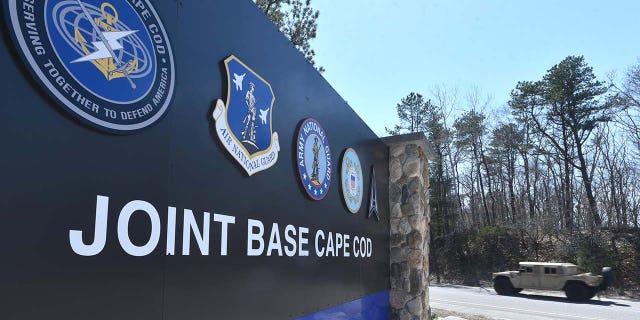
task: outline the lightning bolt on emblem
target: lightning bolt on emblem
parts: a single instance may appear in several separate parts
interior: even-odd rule
[[[113,57],[108,49],[106,44],[101,41],[95,41],[91,43],[97,49],[92,53],[74,60],[70,62],[72,63],[83,62]],[[116,50],[123,49],[123,47],[118,40],[136,32],[137,31],[124,31],[104,32],[102,33],[108,44],[112,50]]]
[[[137,88],[129,75],[126,67],[115,53],[114,50],[118,50],[123,48],[121,44],[117,41],[120,39],[136,32],[137,31],[111,31],[101,32],[97,25],[92,19],[81,0],[77,0],[77,1],[85,16],[89,21],[101,40],[92,43],[96,49],[94,52],[78,59],[72,61],[72,63],[89,61],[107,58],[112,58],[122,71],[133,89]]]

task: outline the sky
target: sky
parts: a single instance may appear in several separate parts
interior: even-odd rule
[[[538,0],[534,1],[468,0],[313,0],[310,5],[319,11],[317,38],[311,42],[317,64],[326,68],[323,76],[378,136],[386,136],[385,126],[390,128],[397,124],[396,105],[411,92],[418,92],[428,98],[435,86],[457,88],[459,105],[457,113],[465,112],[464,99],[468,92],[475,91],[491,98],[491,110],[504,110],[511,91],[519,81],[541,79],[547,70],[569,55],[583,55],[600,80],[606,80],[606,75],[614,70],[620,79],[629,67],[640,60],[640,1],[634,0],[593,1],[589,0]],[[488,110],[488,114],[501,112]]]

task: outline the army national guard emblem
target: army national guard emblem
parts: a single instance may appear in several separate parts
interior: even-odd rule
[[[278,158],[279,147],[278,134],[272,129],[272,111],[275,98],[271,85],[236,57],[232,56],[224,61],[228,79],[226,104],[218,98],[213,114],[217,134],[221,142],[227,150],[245,170],[249,176],[269,168],[277,162]]]
[[[314,200],[322,200],[326,195],[331,184],[332,164],[330,149],[326,133],[318,121],[312,118],[308,118],[301,124],[297,140],[297,162],[299,174],[303,187],[308,195]]]
[[[171,47],[161,20],[148,0],[127,1],[123,0],[59,0],[7,0],[10,27],[24,59],[46,90],[56,98],[66,110],[79,119],[100,129],[112,132],[127,133],[142,129],[156,122],[166,111],[171,101],[174,88],[174,63]]]
[[[361,165],[357,154],[354,149],[348,148],[344,153],[341,166],[341,182],[343,197],[348,209],[352,213],[357,213],[361,207],[363,195],[363,177]]]

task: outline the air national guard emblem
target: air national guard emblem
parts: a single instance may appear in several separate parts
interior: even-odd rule
[[[348,209],[352,213],[357,213],[361,207],[363,195],[363,177],[361,165],[357,154],[354,149],[348,148],[344,153],[341,166],[341,182],[343,197]]]
[[[148,0],[129,1],[123,0],[36,0],[7,0],[10,27],[24,59],[47,91],[57,99],[66,110],[82,121],[103,130],[119,133],[131,133],[142,129],[156,122],[166,111],[171,101],[174,88],[174,64],[172,50],[161,20]]]
[[[300,127],[297,140],[297,163],[299,174],[303,187],[308,195],[314,200],[322,200],[326,195],[331,184],[332,164],[330,149],[326,133],[318,121],[312,118],[305,119]]]
[[[277,133],[272,130],[272,111],[275,97],[270,84],[237,58],[235,56],[231,56],[224,61],[227,73],[228,85],[226,104],[218,98],[213,114],[217,134],[221,142],[227,150],[245,170],[249,176],[269,168],[277,162],[280,148]]]

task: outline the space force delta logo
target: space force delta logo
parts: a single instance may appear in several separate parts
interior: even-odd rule
[[[13,33],[24,58],[43,86],[74,116],[85,122],[103,130],[120,133],[134,132],[153,124],[165,113],[171,101],[174,88],[174,62],[170,44],[162,23],[148,0],[64,0],[60,1],[44,0],[8,0],[8,12]]]
[[[261,77],[245,64],[233,55],[224,61],[227,74],[227,94],[226,103],[218,98],[213,114],[217,136],[227,150],[242,167],[249,176],[269,168],[277,162],[280,148],[277,133],[272,130],[272,112],[275,96],[269,83]]]

